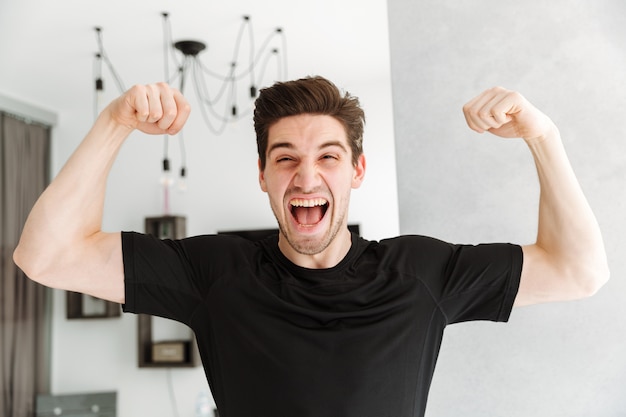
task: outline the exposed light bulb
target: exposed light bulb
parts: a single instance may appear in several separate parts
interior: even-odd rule
[[[171,187],[174,183],[174,181],[170,173],[168,172],[163,172],[160,178],[160,184],[165,187]]]
[[[94,109],[96,116],[99,112],[103,105],[104,86],[102,78],[97,78],[95,81],[95,111]]]
[[[174,183],[169,167],[169,162],[166,158],[163,162],[164,162],[164,168],[161,175],[160,180],[160,184],[163,186],[172,186]]]
[[[180,171],[180,176],[178,180],[178,188],[179,192],[183,193],[187,191],[186,171],[186,167],[182,167]]]
[[[169,161],[167,158],[163,160],[163,169],[160,181],[163,191],[163,215],[169,215],[170,211],[170,193],[169,193],[171,186],[175,183],[171,176],[171,173],[169,167]]]
[[[94,103],[94,119],[97,117],[104,104],[103,100],[104,90],[104,82],[102,76],[102,56],[99,52],[95,56],[94,66],[95,80]]]

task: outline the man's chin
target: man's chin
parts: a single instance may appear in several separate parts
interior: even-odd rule
[[[298,253],[304,255],[316,255],[324,251],[328,247],[330,243],[330,239],[317,238],[307,237],[309,238],[295,237],[288,238],[286,240],[291,248]]]
[[[339,229],[338,225],[330,222],[324,218],[317,225],[309,226],[295,225],[295,223],[279,225],[280,233],[280,238],[295,252],[302,255],[317,255],[325,251],[332,243],[337,236]]]

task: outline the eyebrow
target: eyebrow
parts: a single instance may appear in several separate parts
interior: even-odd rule
[[[340,141],[329,141],[321,144],[317,149],[320,150],[331,147],[337,147],[341,148],[344,152],[348,152],[346,146]],[[290,142],[279,142],[274,144],[268,149],[267,153],[268,155],[276,149],[282,149],[280,148],[291,149],[295,149],[295,146]]]

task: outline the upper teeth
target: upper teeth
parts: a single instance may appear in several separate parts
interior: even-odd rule
[[[290,204],[295,207],[308,207],[321,206],[327,204],[326,200],[322,198],[318,198],[314,199],[295,199],[291,200]]]

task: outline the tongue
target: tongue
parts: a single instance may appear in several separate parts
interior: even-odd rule
[[[322,219],[323,215],[322,206],[316,206],[314,207],[298,207],[294,208],[293,213],[295,218],[299,224],[304,225],[313,225],[318,223]]]

